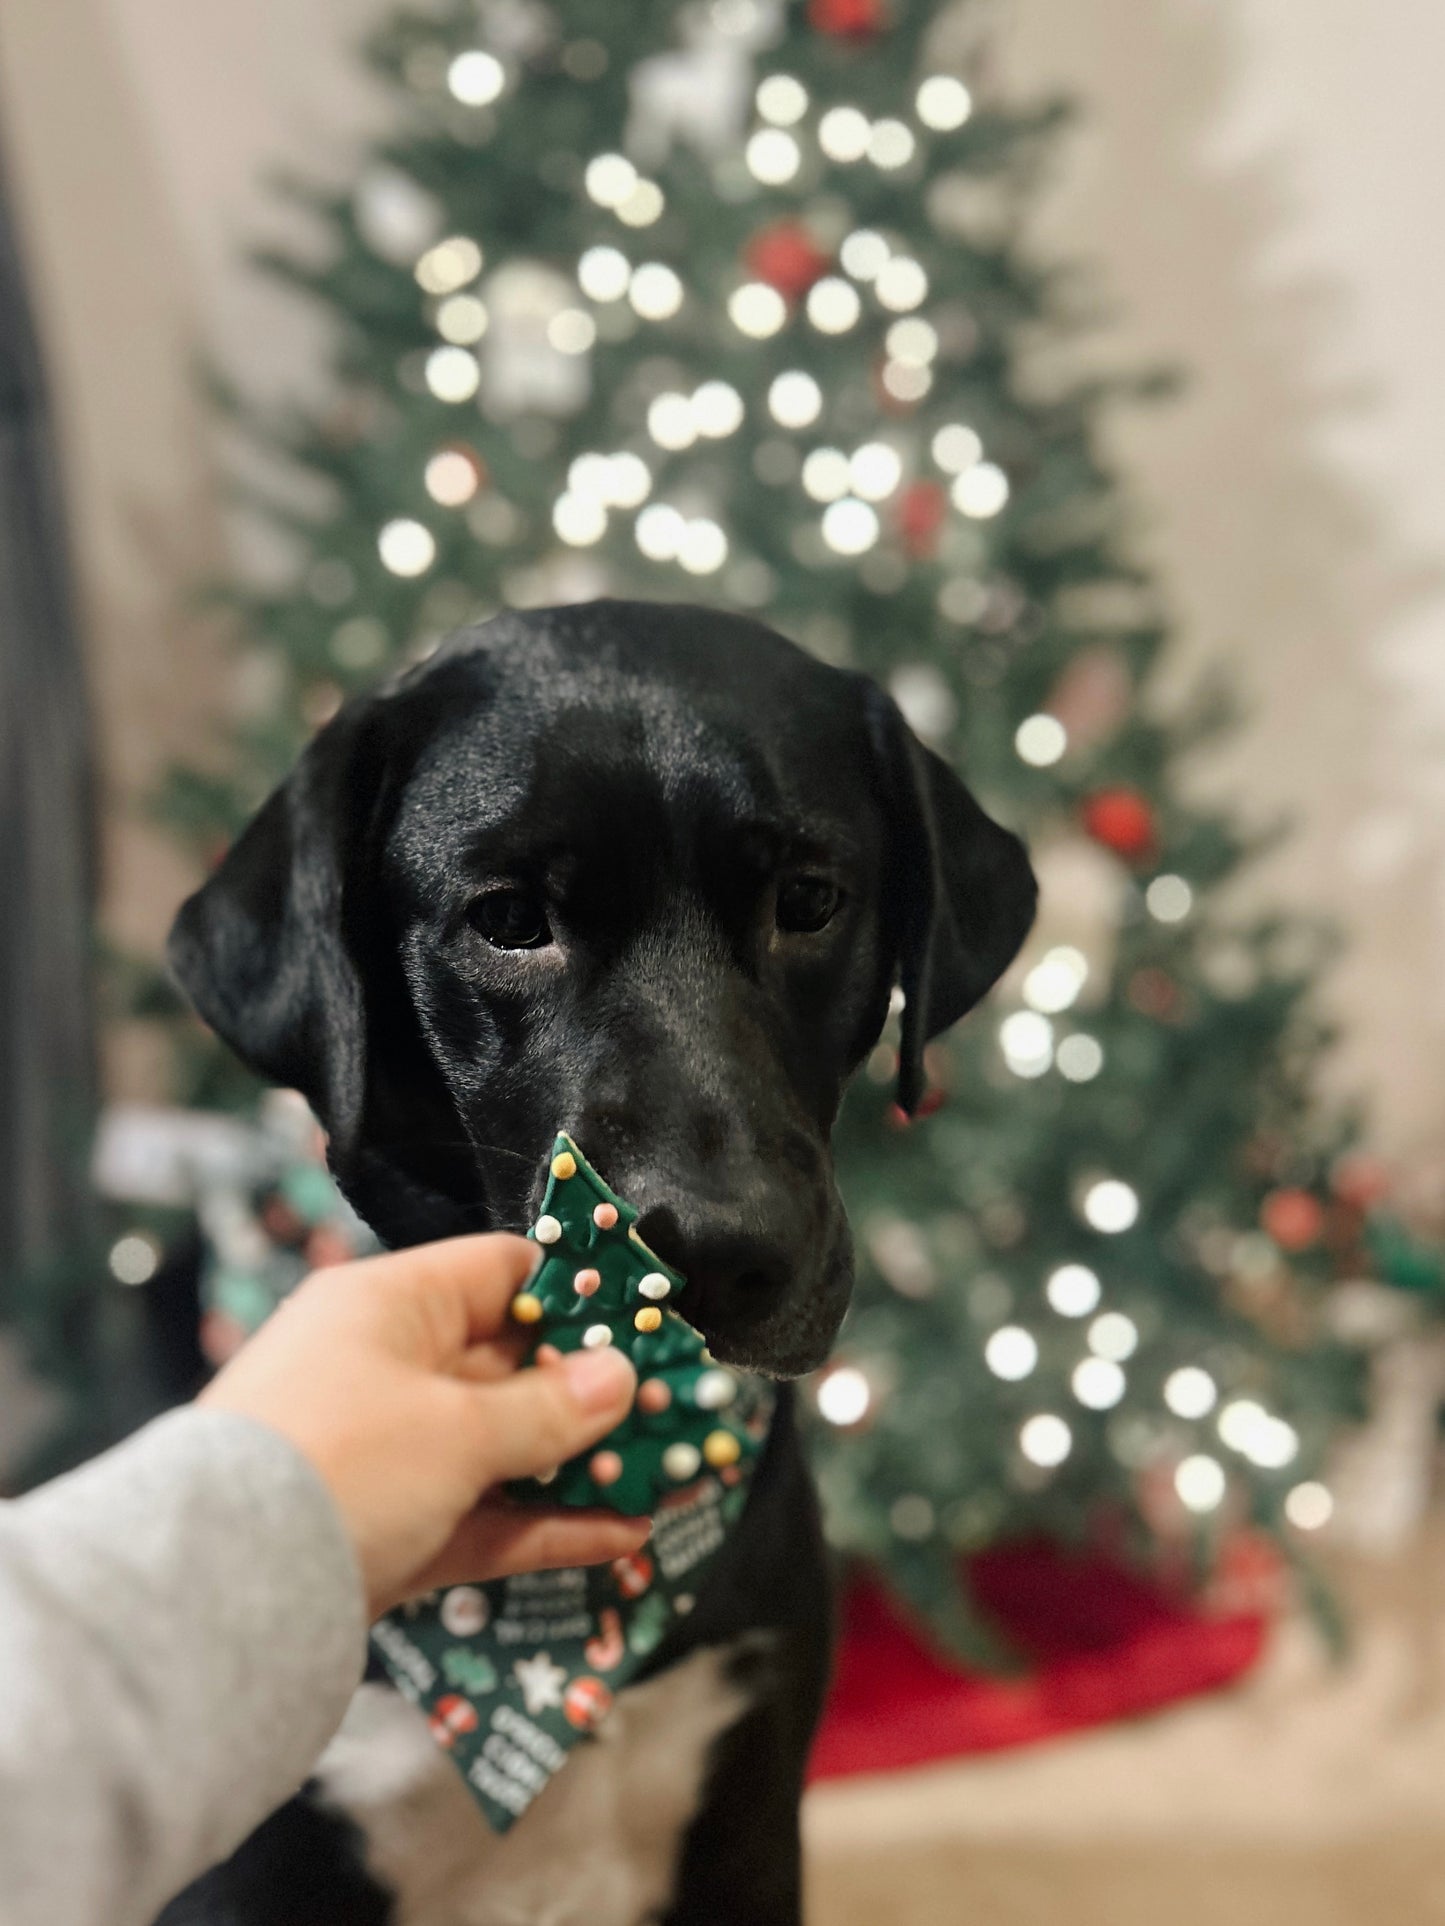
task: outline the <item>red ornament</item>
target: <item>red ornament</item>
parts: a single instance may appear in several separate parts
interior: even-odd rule
[[[1168,973],[1158,967],[1146,966],[1134,971],[1128,980],[1127,993],[1130,1004],[1142,1014],[1161,1020],[1168,1020],[1177,1013],[1180,999],[1178,986]]]
[[[1084,800],[1081,811],[1084,828],[1093,839],[1127,859],[1141,859],[1153,850],[1156,838],[1156,827],[1153,813],[1146,799],[1135,790],[1123,786],[1099,791]]]
[[[831,258],[819,248],[807,228],[796,220],[782,220],[760,230],[748,242],[744,257],[747,269],[757,279],[771,286],[791,302],[799,302],[831,266]]]
[[[1391,1187],[1389,1173],[1381,1162],[1365,1154],[1353,1153],[1339,1159],[1331,1174],[1332,1188],[1342,1204],[1358,1211],[1368,1211],[1388,1197]]]
[[[1267,1234],[1285,1251],[1303,1250],[1318,1240],[1323,1229],[1324,1213],[1319,1200],[1309,1192],[1295,1187],[1271,1191],[1262,1202],[1259,1221]]]
[[[885,24],[883,0],[809,0],[808,21],[813,28],[831,36],[843,38],[869,38],[881,31]]]
[[[650,1588],[654,1574],[654,1569],[651,1559],[644,1553],[639,1552],[613,1561],[611,1571],[623,1598],[630,1600],[640,1597]]]
[[[929,560],[935,556],[948,510],[948,494],[941,484],[932,480],[919,480],[905,489],[898,503],[897,522],[904,549],[913,560]]]

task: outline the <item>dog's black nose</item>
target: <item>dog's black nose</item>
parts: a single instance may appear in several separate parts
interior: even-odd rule
[[[691,1220],[668,1205],[647,1209],[638,1219],[637,1232],[656,1254],[683,1274],[687,1284],[676,1308],[706,1335],[744,1329],[772,1315],[790,1279],[791,1265],[783,1245],[763,1235],[703,1218]]]

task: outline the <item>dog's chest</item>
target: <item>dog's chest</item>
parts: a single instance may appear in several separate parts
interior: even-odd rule
[[[624,1691],[596,1739],[581,1746],[508,1834],[493,1834],[451,1762],[439,1752],[421,1715],[387,1686],[364,1685],[316,1772],[322,1798],[357,1823],[365,1834],[368,1870],[396,1896],[396,1926],[638,1926],[663,1910],[672,1892],[684,1830],[699,1806],[712,1742],[746,1710],[750,1695],[731,1678],[731,1646],[699,1650],[652,1680]]]

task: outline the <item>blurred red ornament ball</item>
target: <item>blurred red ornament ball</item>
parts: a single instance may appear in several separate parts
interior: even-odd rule
[[[830,257],[820,249],[807,228],[797,221],[782,220],[758,231],[748,243],[745,252],[745,267],[758,279],[773,287],[789,301],[799,301],[827,271],[831,264]]]
[[[1331,1173],[1332,1188],[1342,1204],[1359,1211],[1368,1211],[1389,1195],[1391,1187],[1389,1174],[1383,1163],[1367,1155],[1355,1153],[1341,1157]]]
[[[1264,1230],[1282,1249],[1292,1251],[1302,1250],[1317,1241],[1323,1228],[1324,1214],[1322,1205],[1310,1192],[1297,1188],[1283,1188],[1268,1193],[1261,1206],[1260,1221]]]
[[[867,38],[881,31],[885,23],[883,0],[809,0],[808,23],[819,31],[836,37],[853,38]]]
[[[943,486],[934,480],[922,480],[912,483],[903,493],[898,504],[898,525],[904,548],[912,559],[930,560],[936,553],[941,532],[947,517],[948,495]]]
[[[1126,858],[1133,859],[1147,855],[1154,847],[1156,836],[1154,815],[1146,799],[1135,790],[1123,786],[1098,791],[1084,801],[1080,812],[1084,826],[1091,838]]]

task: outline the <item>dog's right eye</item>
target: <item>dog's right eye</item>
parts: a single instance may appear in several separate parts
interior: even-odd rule
[[[471,924],[485,940],[495,948],[509,950],[541,948],[551,942],[551,934],[542,900],[530,891],[520,888],[505,888],[488,891],[474,901],[468,913]]]

